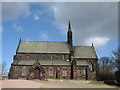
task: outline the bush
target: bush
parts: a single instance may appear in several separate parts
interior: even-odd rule
[[[116,80],[107,80],[109,81],[104,81],[105,84],[112,85],[116,85],[118,84],[114,81]]]
[[[104,71],[100,73],[100,79],[101,81],[110,80],[115,80],[115,74],[112,72],[106,72]]]
[[[116,71],[115,73],[115,77],[116,81],[120,84],[120,71]]]

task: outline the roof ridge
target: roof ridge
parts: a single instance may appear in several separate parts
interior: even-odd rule
[[[56,60],[54,61],[60,61],[58,60],[62,61],[66,61],[68,59],[38,59],[38,61],[48,61],[48,60],[52,61]],[[36,59],[30,59],[29,61],[36,61]],[[27,60],[28,61],[27,59],[23,59],[19,61],[26,61]]]
[[[66,41],[20,41],[23,42],[59,42],[68,43]]]
[[[75,47],[92,47],[90,46],[72,46]]]

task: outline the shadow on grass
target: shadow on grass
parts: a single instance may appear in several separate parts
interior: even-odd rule
[[[100,83],[94,82],[90,83],[87,84],[92,84],[101,85],[105,85],[110,86],[116,88],[120,88],[119,86],[115,85],[110,85],[103,82],[98,82]]]

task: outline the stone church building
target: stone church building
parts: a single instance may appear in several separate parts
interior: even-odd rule
[[[51,78],[66,79],[98,79],[98,59],[93,44],[90,46],[73,46],[72,32],[71,28],[70,21],[69,22],[67,36],[67,40],[66,42],[52,41],[23,41],[20,39],[16,52],[16,55],[14,55],[13,62],[11,65],[9,72],[9,75],[8,75],[10,79],[17,79],[21,78],[32,79],[47,79]]]

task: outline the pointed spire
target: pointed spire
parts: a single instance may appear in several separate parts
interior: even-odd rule
[[[68,43],[72,46],[72,33],[70,21],[69,19],[68,31],[67,34],[67,39]]]
[[[68,30],[72,30],[71,29],[70,19],[69,22]]]

